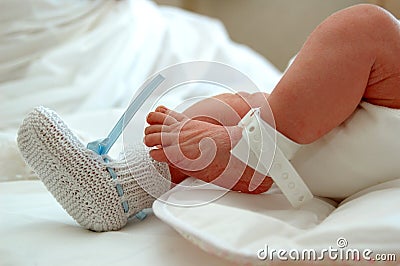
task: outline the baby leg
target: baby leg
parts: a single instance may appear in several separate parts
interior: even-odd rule
[[[269,94],[261,92],[250,94],[246,92],[240,92],[236,93],[227,93],[214,96],[203,100],[191,106],[182,113],[190,119],[206,122],[217,125],[226,126],[236,126],[243,116],[253,107],[258,107],[262,105],[262,102],[268,98]],[[177,168],[170,164],[171,180],[174,184],[178,184],[186,178],[188,177],[188,173]],[[249,167],[246,167],[245,174],[249,177],[255,175],[254,170]],[[232,189],[239,190],[250,192],[239,184]],[[208,178],[207,175],[202,175],[203,179]],[[251,193],[262,192],[263,191],[257,190]]]
[[[398,58],[400,58],[400,30],[398,21],[386,11],[376,6],[368,5],[358,5],[338,12],[329,17],[313,31],[298,54],[295,60],[278,84],[268,99],[269,104],[273,112],[277,130],[298,143],[310,143],[318,139],[347,119],[354,111],[362,99],[378,104],[378,100],[400,99],[400,93],[398,89],[400,85],[400,72],[398,66]],[[266,116],[262,116],[266,120],[270,119]]]
[[[221,94],[201,101],[191,106],[182,113],[189,118],[224,126],[236,126],[243,116],[253,107],[257,107],[261,106],[262,101],[266,101],[269,95],[269,94],[260,92],[252,94],[245,92],[239,92],[234,94],[230,93]]]
[[[175,112],[164,107],[158,107],[155,111],[149,114],[147,120],[150,126],[145,129],[145,144],[150,147],[158,147],[150,151],[150,156],[156,160],[162,162],[166,162],[171,166],[188,176],[192,176],[207,182],[211,182],[215,184],[230,189],[250,193],[259,193],[267,191],[273,183],[271,179],[255,171],[231,155],[230,151],[241,137],[241,128],[234,126],[222,126],[207,122],[191,119],[183,114]],[[254,186],[248,186],[253,182]]]
[[[397,22],[385,11],[375,6],[367,5],[359,5],[336,13],[326,20],[311,34],[292,65],[267,100],[275,117],[270,117],[265,101],[259,101],[262,108],[262,118],[272,124],[274,118],[277,130],[298,143],[310,143],[321,137],[340,124],[352,114],[363,97],[367,95],[375,69],[386,60],[380,51],[383,46],[388,46],[389,51],[396,51],[399,39],[399,31]],[[229,162],[236,162],[229,155],[230,148],[234,146],[241,131],[236,126],[227,126],[223,127],[199,122],[161,107],[148,117],[149,126],[146,130],[145,144],[151,147],[156,146],[161,147],[149,153],[154,159],[174,165],[179,169],[183,166],[183,171],[204,181],[212,181],[226,173],[230,173],[232,178],[241,174],[238,184],[247,188],[251,179],[243,172],[230,170],[241,163],[229,165]],[[191,159],[201,157],[202,151],[200,146],[203,139],[212,139],[216,147],[214,160],[200,171],[196,169],[190,169]],[[240,115],[228,120],[229,125],[236,124]],[[191,112],[187,112],[192,117],[197,117]],[[190,111],[200,111],[194,108]],[[259,98],[255,95],[249,95]]]

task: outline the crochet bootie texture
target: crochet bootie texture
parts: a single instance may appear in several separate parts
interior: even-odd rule
[[[26,163],[32,168],[55,198],[69,214],[83,227],[95,231],[108,231],[121,229],[127,222],[129,218],[145,208],[150,208],[155,199],[170,189],[170,173],[166,164],[156,162],[149,157],[148,151],[143,144],[139,144],[126,150],[124,160],[105,163],[101,156],[86,148],[83,144],[71,131],[56,113],[44,107],[37,107],[25,118],[19,129],[17,141],[21,153]],[[110,174],[107,168],[113,169],[116,175],[115,180]]]

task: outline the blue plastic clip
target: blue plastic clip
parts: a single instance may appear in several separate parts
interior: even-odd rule
[[[159,74],[151,80],[131,103],[108,135],[107,138],[94,141],[87,144],[87,148],[93,151],[98,154],[103,156],[103,160],[107,163],[109,162],[109,158],[106,155],[109,151],[116,141],[120,136],[127,125],[131,120],[136,113],[143,104],[154,91],[165,79],[165,77]],[[113,180],[117,180],[117,176],[115,172],[111,167],[107,167],[108,172]],[[134,215],[140,220],[145,219],[147,215],[145,212],[141,211]],[[122,197],[124,193],[122,186],[120,184],[116,184],[116,189],[119,196]],[[128,213],[129,209],[128,201],[124,201],[122,204],[125,213]]]

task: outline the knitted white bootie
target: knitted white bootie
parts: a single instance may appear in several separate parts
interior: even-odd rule
[[[155,198],[161,195],[170,189],[170,174],[166,164],[157,162],[150,158],[147,150],[142,143],[127,152],[125,161],[112,161],[106,164],[101,156],[87,149],[68,128],[56,113],[43,107],[38,107],[27,116],[20,127],[18,134],[18,146],[27,164],[30,165],[62,207],[82,226],[90,230],[101,231],[120,230],[127,222],[128,218],[146,208],[150,208]],[[112,178],[107,168],[113,169],[117,178]]]

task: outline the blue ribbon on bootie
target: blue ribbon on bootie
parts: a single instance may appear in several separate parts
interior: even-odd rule
[[[106,138],[94,141],[87,144],[87,148],[102,156],[104,161],[107,163],[110,161],[107,154],[118,138],[119,138],[123,131],[136,113],[143,104],[154,91],[165,79],[165,77],[159,74],[148,83],[134,100],[130,104]],[[147,214],[142,210],[134,216],[140,220],[146,219]],[[111,176],[113,180],[117,180],[117,176],[115,172],[111,167],[106,167]],[[122,197],[124,193],[122,186],[118,182],[116,186],[118,195]],[[128,201],[124,201],[122,204],[125,213],[128,213],[129,209]]]

